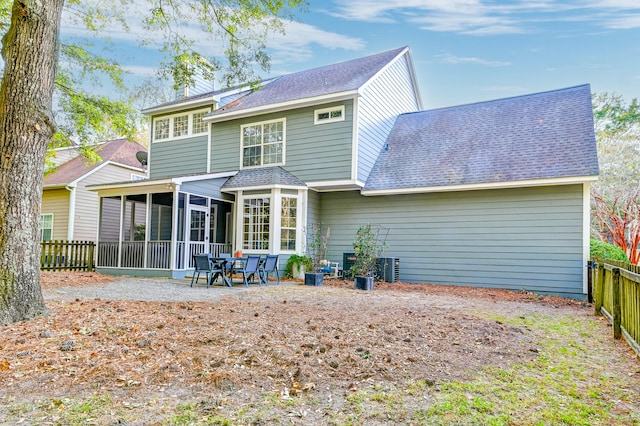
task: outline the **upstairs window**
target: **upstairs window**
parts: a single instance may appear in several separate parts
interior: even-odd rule
[[[189,115],[184,115],[180,116],[174,117],[173,122],[173,136],[176,137],[184,136],[188,135],[188,131],[189,127],[188,125],[189,119]]]
[[[208,129],[208,123],[204,122],[203,118],[206,113],[207,112],[201,112],[197,113],[193,113],[192,127],[192,134],[206,133]]]
[[[158,140],[169,139],[169,128],[170,130],[169,121],[171,121],[167,118],[163,119],[159,119],[155,121],[155,126],[154,139]]]
[[[270,165],[280,165],[284,163],[283,157],[285,142],[285,119],[281,120],[251,124],[241,127],[242,141],[242,167],[250,167]]]
[[[340,106],[332,107],[328,108],[320,109],[314,111],[314,125],[327,123],[341,121],[345,121],[345,109],[344,104]]]
[[[208,133],[208,123],[203,121],[203,117],[207,114],[209,110],[200,110],[195,112],[181,113],[153,119],[153,140],[154,142],[185,138],[197,135]]]

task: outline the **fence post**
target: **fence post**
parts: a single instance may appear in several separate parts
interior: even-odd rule
[[[604,280],[605,269],[603,263],[597,263],[597,275],[594,281],[595,314],[601,316],[602,314],[601,309],[603,304],[604,292],[604,286],[605,278]]]
[[[613,268],[612,285],[613,297],[612,306],[613,325],[614,339],[621,339],[621,311],[620,288],[620,268]]]

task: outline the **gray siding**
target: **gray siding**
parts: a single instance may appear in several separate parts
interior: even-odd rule
[[[353,116],[353,100],[343,102],[318,105],[318,106],[230,121],[213,125],[211,172],[238,170],[240,163],[241,126],[246,124],[286,118],[285,169],[303,181],[318,181],[350,179],[351,175]],[[345,104],[345,121],[314,125],[314,110]]]
[[[369,85],[363,90],[363,94],[358,103],[359,136],[358,145],[358,180],[365,182],[392,128],[397,116],[402,113],[416,111],[420,108],[412,81],[406,56],[403,56],[380,75]]]
[[[187,182],[186,182],[181,185],[181,191],[187,192],[193,194],[214,198],[216,199],[229,200],[233,201],[234,197],[230,195],[221,192],[221,188],[228,179],[229,178],[221,178]]]
[[[180,176],[207,172],[207,151],[208,135],[204,134],[195,137],[173,141],[151,143],[149,153],[149,170],[151,179],[167,177]]]
[[[493,190],[394,196],[364,197],[354,192],[321,194],[321,213],[323,223],[331,224],[330,259],[342,261],[342,253],[352,251],[352,241],[359,225],[367,222],[389,227],[387,256],[400,257],[400,280],[406,282],[480,286],[577,296],[583,293],[583,266],[582,224],[582,185]]]

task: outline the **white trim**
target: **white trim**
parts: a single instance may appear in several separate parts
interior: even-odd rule
[[[198,110],[181,111],[168,115],[155,116],[151,118],[151,125],[150,132],[152,144],[183,140],[205,135],[209,136],[210,130],[210,125],[204,119],[206,115],[211,112],[211,108],[196,109]],[[169,131],[168,138],[156,139],[155,125],[158,120],[169,120]],[[174,131],[175,121],[176,117],[183,117],[187,115],[187,133],[183,135],[177,136],[173,135]],[[194,114],[198,114],[203,112],[203,122],[208,125],[206,131],[197,133],[193,133],[193,118]]]
[[[336,122],[345,121],[345,106],[343,103],[342,105],[338,105],[331,107],[323,108],[314,110],[314,125],[319,125],[331,123]],[[340,111],[340,117],[331,117],[331,113],[336,111]],[[319,119],[318,116],[325,113],[329,113],[328,117],[324,119]]]
[[[241,191],[254,191],[267,190],[271,191],[273,189],[286,189],[299,190],[308,189],[308,187],[299,185],[297,186],[292,185],[276,184],[266,184],[264,185],[256,186],[238,187],[227,189],[221,189],[221,192],[228,193],[233,193]]]
[[[287,121],[285,117],[257,122],[248,123],[240,125],[240,160],[239,169],[251,169],[286,165],[286,159],[286,125]],[[266,165],[264,163],[264,126],[268,124],[278,123],[282,122],[282,139],[281,143],[282,147],[282,158],[280,163],[270,163]],[[259,165],[248,166],[244,166],[244,129],[248,127],[256,127],[260,125],[262,129],[261,138],[261,156]]]
[[[319,192],[339,190],[360,190],[364,187],[365,183],[356,179],[351,179],[349,180],[321,181],[307,182],[307,187],[312,190]]]
[[[230,172],[223,172],[179,177],[167,178],[155,180],[150,180],[126,182],[90,185],[86,188],[92,191],[96,191],[110,189],[131,188],[147,186],[168,185],[180,185],[186,182],[214,179],[226,177],[231,177],[236,175],[239,171],[234,171]]]
[[[281,226],[282,194],[279,188],[273,189],[271,198],[272,202],[270,218],[270,227],[269,250],[271,254],[280,254],[281,248]]]
[[[359,134],[359,99],[355,97],[353,104],[353,110],[352,112],[353,118],[352,122],[353,126],[352,133],[352,137],[351,170],[351,179],[355,182],[358,178],[358,156]]]
[[[210,96],[197,99],[187,100],[183,102],[176,103],[168,105],[158,106],[144,109],[140,112],[144,115],[150,115],[160,113],[166,113],[168,114],[174,111],[178,111],[186,109],[196,108],[200,106],[209,106],[210,109],[212,106],[216,106],[218,102],[215,95]]]
[[[582,270],[583,274],[583,293],[588,295],[588,272],[587,267],[590,256],[590,216],[591,212],[590,195],[590,191],[591,183],[586,181],[583,185],[583,260],[582,264],[583,266]]]
[[[575,184],[580,184],[597,180],[597,176],[583,177],[556,178],[501,182],[454,185],[429,187],[408,188],[404,188],[380,190],[362,190],[361,194],[365,196],[388,195],[412,194],[421,193],[448,192],[476,190],[511,188],[529,187],[536,186],[566,185]]]
[[[41,212],[40,215],[39,223],[39,227],[40,241],[42,242],[44,241],[43,236],[42,217],[45,216],[51,216],[51,239],[45,241],[47,241],[52,241],[54,240],[53,235],[54,237],[54,221],[55,217],[54,213],[45,213]]]
[[[76,199],[77,187],[73,186],[66,187],[70,192],[69,200],[68,221],[67,240],[73,240],[75,221],[75,207]]]
[[[203,120],[213,122],[211,123],[226,121],[233,119],[249,117],[260,114],[264,114],[270,112],[280,112],[284,109],[291,109],[300,108],[313,105],[335,101],[341,101],[353,98],[360,95],[357,89],[331,94],[276,103],[259,106],[257,107],[244,109],[236,111],[224,112],[206,117]]]

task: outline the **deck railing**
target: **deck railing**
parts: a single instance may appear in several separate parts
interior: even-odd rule
[[[116,241],[98,241],[98,267],[110,267],[158,269],[171,269],[171,241],[146,241],[146,258],[145,254],[145,241],[124,241],[120,243]],[[186,242],[177,242],[175,246],[175,270],[193,268],[193,255],[203,253],[207,247],[206,243],[189,243],[188,250],[189,255],[185,264],[184,255],[186,247]],[[209,252],[215,256],[231,252],[231,245],[222,243],[212,243],[208,245]],[[121,251],[121,259],[118,258]]]
[[[595,311],[596,315],[604,315],[612,323],[614,338],[624,338],[640,357],[640,267],[608,260],[603,262],[598,262],[594,271],[593,284],[593,294]]]
[[[94,256],[95,243],[91,241],[77,241],[56,240],[52,241],[41,242],[41,257],[40,270],[53,271],[70,270],[77,271],[95,271]]]

